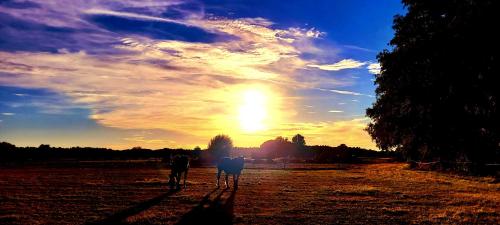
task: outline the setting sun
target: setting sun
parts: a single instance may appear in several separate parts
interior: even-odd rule
[[[241,129],[247,132],[252,132],[264,130],[267,128],[264,122],[268,114],[267,109],[267,101],[265,94],[261,91],[251,89],[253,90],[247,90],[243,93],[242,100],[242,104],[239,113],[239,117]]]

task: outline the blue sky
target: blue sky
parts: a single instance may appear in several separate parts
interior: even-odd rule
[[[192,1],[184,0],[162,1],[19,1],[7,0],[0,3],[0,139],[20,146],[46,144],[58,146],[96,146],[122,149],[137,146],[153,148],[205,146],[211,136],[221,133],[230,135],[237,146],[258,146],[267,139],[301,133],[309,144],[337,145],[343,143],[353,146],[374,148],[374,144],[363,130],[369,120],[364,116],[365,110],[375,101],[373,80],[378,68],[375,55],[386,47],[392,36],[392,20],[394,15],[405,13],[400,1]]]

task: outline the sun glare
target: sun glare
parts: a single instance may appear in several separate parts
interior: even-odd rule
[[[267,100],[266,96],[262,91],[254,89],[244,91],[241,100],[242,104],[240,108],[239,117],[241,128],[243,131],[250,132],[254,132],[264,130],[266,129],[266,125],[264,121],[268,116],[267,107]]]

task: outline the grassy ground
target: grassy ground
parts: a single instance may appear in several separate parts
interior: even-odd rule
[[[215,168],[191,168],[189,175],[188,189],[175,192],[169,191],[166,186],[168,170],[154,164],[147,166],[67,166],[61,167],[31,166],[0,168],[0,224],[281,224],[500,224],[500,184],[491,182],[489,178],[474,178],[405,169],[405,165],[398,163],[381,163],[345,167],[336,165],[293,165],[286,170],[276,168],[246,168],[241,178],[240,187],[235,193],[232,189],[215,189]]]

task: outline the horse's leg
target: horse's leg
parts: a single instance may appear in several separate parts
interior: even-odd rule
[[[173,188],[174,186],[174,181],[175,183],[174,178],[174,174],[172,171],[170,175],[169,174],[169,179],[168,184],[170,188]]]
[[[177,180],[176,184],[176,188],[179,189],[180,189],[181,176],[181,172],[179,172],[177,173],[176,182]]]
[[[234,189],[238,189],[238,182],[240,174],[235,174],[233,175],[234,185]]]
[[[225,174],[225,180],[226,188],[230,188],[228,180],[228,176],[229,176],[226,172]]]
[[[218,169],[217,176],[217,180],[216,185],[218,189],[220,185],[219,184],[220,177],[221,173],[221,171],[222,170]]]
[[[237,189],[237,174],[233,174],[233,183],[234,189]]]
[[[184,173],[184,188],[186,188],[186,182],[188,173],[188,169],[186,169],[186,171]]]

